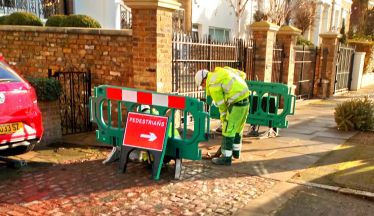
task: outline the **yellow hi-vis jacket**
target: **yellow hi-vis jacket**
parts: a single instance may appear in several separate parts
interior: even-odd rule
[[[206,89],[207,95],[210,95],[216,104],[219,109],[221,121],[223,122],[226,118],[227,113],[228,105],[232,103],[235,103],[249,97],[249,90],[247,85],[245,81],[246,74],[239,70],[228,67],[220,68],[222,67],[216,67],[214,72],[209,72],[207,76],[206,85]]]

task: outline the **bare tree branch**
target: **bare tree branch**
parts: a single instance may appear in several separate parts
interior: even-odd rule
[[[240,16],[241,18],[244,13],[242,12],[244,11],[246,7],[246,3],[247,4],[249,0],[246,0],[244,4],[240,10]]]
[[[237,16],[237,12],[232,0],[229,0],[232,8],[233,8],[234,11],[236,16]]]
[[[268,12],[265,12],[269,19],[267,20],[278,25],[283,25],[284,23],[288,23],[288,20],[285,19],[291,19],[291,15],[294,15],[298,9],[309,2],[313,2],[313,0],[269,0],[269,7],[267,11]]]

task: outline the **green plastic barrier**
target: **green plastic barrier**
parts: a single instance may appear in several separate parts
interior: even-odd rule
[[[284,84],[280,83],[270,83],[255,81],[246,81],[247,84],[250,91],[249,102],[250,100],[250,111],[247,118],[246,123],[250,124],[255,125],[267,126],[277,128],[287,128],[288,126],[287,115],[294,115],[295,110],[296,96],[291,94],[292,88]],[[207,104],[211,105],[209,110],[211,118],[216,119],[220,119],[218,107],[213,104],[210,95],[207,98]],[[282,97],[284,102],[283,105],[283,109],[281,113],[278,113],[278,109],[280,100],[280,97]]]
[[[118,101],[118,122],[122,122],[126,120],[122,118],[122,103],[126,108],[126,110],[132,111],[138,105],[150,105],[151,109],[156,108],[160,115],[164,116],[169,109],[171,110],[171,122],[170,127],[175,128],[175,112],[180,109],[186,117],[188,112],[194,117],[194,131],[192,137],[187,140],[187,121],[184,121],[183,134],[182,139],[178,139],[174,138],[174,129],[171,136],[168,141],[165,156],[173,158],[177,158],[193,160],[201,160],[202,155],[198,145],[200,141],[208,141],[209,137],[215,137],[209,133],[210,121],[210,117],[208,113],[203,111],[203,103],[194,98],[148,91],[103,85],[94,88],[94,96],[90,97],[90,121],[97,124],[98,128],[96,132],[96,140],[114,146],[122,146],[124,131],[120,123],[118,127],[113,127],[111,121],[111,105],[110,101]],[[108,112],[108,124],[104,122],[103,104],[107,100]]]

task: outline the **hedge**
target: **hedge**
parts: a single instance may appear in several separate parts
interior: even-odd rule
[[[300,45],[313,46],[313,43],[308,40],[304,39],[302,36],[298,36],[297,41],[297,45]]]
[[[351,40],[349,40],[348,43],[350,45],[356,46],[355,52],[366,52],[365,58],[364,61],[364,69],[363,73],[365,74],[373,72],[374,68],[374,42],[370,41],[366,42]]]
[[[43,26],[43,22],[35,15],[31,13],[23,12],[15,12],[6,17],[5,21],[4,19],[4,24],[7,25],[14,25],[33,26]]]
[[[10,15],[4,15],[6,16],[1,16],[0,19],[0,25],[5,25],[5,19]]]
[[[91,17],[86,15],[70,15],[68,16],[61,21],[60,27],[74,27],[91,28],[101,28],[101,27],[100,23]]]
[[[63,15],[57,15],[50,17],[47,21],[45,25],[45,26],[54,27],[60,27],[61,23],[67,16]]]
[[[25,78],[35,90],[37,96],[37,100],[44,101],[55,101],[59,99],[62,93],[62,86],[60,82],[53,78],[45,78],[29,77],[25,77]]]

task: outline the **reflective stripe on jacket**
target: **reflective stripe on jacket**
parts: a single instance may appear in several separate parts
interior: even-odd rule
[[[207,95],[210,95],[215,102],[220,111],[221,120],[224,120],[227,114],[228,104],[234,103],[242,100],[249,97],[249,92],[248,87],[245,81],[245,73],[235,69],[227,67],[223,68],[219,67],[215,67],[215,72],[209,72],[206,82],[206,87]]]
[[[175,127],[174,130],[174,138],[179,139],[181,139],[180,135],[177,129]],[[170,124],[168,135],[169,138],[173,137],[172,136],[172,129]],[[159,112],[155,110],[154,111],[153,109],[152,114],[157,115],[159,115]],[[149,115],[150,111],[149,109],[146,110],[142,113],[148,113]]]

